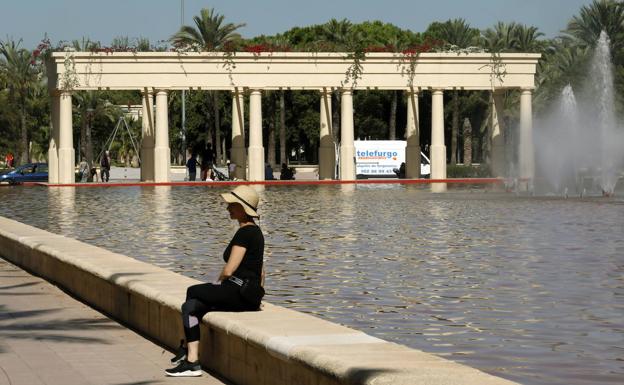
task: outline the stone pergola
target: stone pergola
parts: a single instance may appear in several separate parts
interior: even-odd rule
[[[483,53],[425,53],[413,56],[396,53],[368,53],[362,63],[361,77],[355,83],[344,75],[354,62],[344,53],[242,53],[228,54],[220,52],[188,53],[162,52],[118,53],[54,52],[48,62],[49,89],[52,99],[52,116],[53,126],[49,150],[49,183],[60,184],[73,183],[75,159],[72,135],[72,92],[84,90],[140,90],[143,95],[143,124],[141,146],[141,181],[169,182],[170,153],[168,128],[167,93],[172,90],[223,90],[232,92],[232,138],[231,159],[237,166],[237,178],[253,181],[264,180],[264,157],[261,102],[262,90],[319,90],[320,123],[319,179],[334,179],[335,161],[335,147],[332,131],[331,91],[338,90],[341,95],[340,159],[339,179],[355,180],[353,104],[353,90],[403,90],[408,94],[406,140],[406,174],[408,178],[419,178],[420,156],[418,96],[421,91],[428,90],[432,93],[431,130],[431,179],[446,179],[446,150],[444,138],[444,117],[443,94],[445,90],[492,90],[491,104],[492,149],[491,160],[495,176],[502,176],[504,171],[504,142],[499,117],[502,113],[502,89],[520,89],[519,177],[532,179],[534,171],[532,135],[532,96],[536,67],[540,54],[519,53],[494,55]],[[249,147],[245,149],[244,106],[244,92],[249,94]]]

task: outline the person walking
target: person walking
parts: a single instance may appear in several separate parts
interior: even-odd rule
[[[89,166],[84,157],[79,164],[79,168],[80,182],[85,183],[87,182],[89,175]]]
[[[265,180],[275,180],[275,179],[272,167],[271,167],[270,163],[267,162],[265,165]]]
[[[100,160],[100,176],[101,182],[108,182],[110,177],[110,167],[111,169],[110,156],[109,151],[107,150]]]
[[[227,163],[228,179],[231,180],[237,180],[236,177],[236,165],[234,162],[230,162],[228,159]]]
[[[201,159],[201,180],[205,182],[208,178],[212,179],[211,171],[214,159],[214,152],[212,148],[212,144],[208,143],[206,148],[203,153]]]
[[[188,170],[189,176],[189,181],[194,181],[196,180],[196,176],[197,164],[196,154],[193,153],[186,163],[186,166]]]
[[[14,165],[14,157],[12,153],[13,152],[9,152],[6,157],[6,164],[8,169],[12,169]]]
[[[221,194],[231,218],[238,222],[239,227],[223,254],[225,264],[215,282],[191,286],[187,289],[186,300],[181,308],[186,345],[183,340],[177,353],[171,360],[175,367],[165,370],[167,376],[184,377],[198,376],[202,374],[199,359],[200,323],[203,316],[210,311],[255,311],[260,309],[261,300],[264,294],[264,270],[263,266],[264,238],[261,229],[253,220],[259,217],[257,213],[259,198],[255,190],[248,186],[242,185],[235,188],[232,192]]]

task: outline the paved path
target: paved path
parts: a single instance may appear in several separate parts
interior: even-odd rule
[[[202,378],[169,378],[164,376],[164,368],[168,367],[171,354],[143,337],[74,299],[56,287],[41,279],[33,276],[0,258],[0,385],[38,385],[42,384],[67,385],[103,384],[130,385],[171,384],[200,385],[228,384],[205,373]]]

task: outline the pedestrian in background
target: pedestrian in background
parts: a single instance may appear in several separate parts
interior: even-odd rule
[[[189,176],[189,181],[195,181],[196,179],[196,175],[197,163],[196,154],[193,153],[186,163],[186,166],[188,170]]]
[[[100,178],[102,182],[108,182],[110,177],[110,170],[111,166],[110,157],[109,151],[107,150],[102,157],[100,163],[100,169],[101,167],[100,174]]]
[[[79,164],[79,170],[80,182],[84,183],[87,182],[89,174],[89,166],[84,157],[83,157],[80,163]]]
[[[5,159],[7,168],[12,169],[14,165],[14,157],[11,151],[6,155]]]
[[[201,180],[205,182],[208,178],[212,179],[211,172],[212,166],[214,159],[214,154],[211,143],[208,143],[206,148],[202,154],[201,165]]]

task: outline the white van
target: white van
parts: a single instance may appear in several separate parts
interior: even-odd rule
[[[401,163],[405,162],[406,141],[359,140],[354,142],[356,166],[356,174],[360,177],[396,177],[394,170],[400,168]],[[430,160],[421,150],[421,176],[426,177],[430,175]]]

